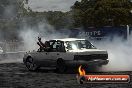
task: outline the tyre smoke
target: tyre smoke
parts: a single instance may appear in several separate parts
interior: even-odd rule
[[[36,50],[40,47],[37,45],[38,39],[38,37],[41,37],[43,42],[45,42],[47,40],[61,38],[66,38],[70,37],[66,34],[70,32],[71,31],[67,31],[67,33],[61,33],[61,32],[54,29],[54,27],[53,27],[47,23],[40,23],[36,26],[38,26],[37,30],[35,26],[35,28],[25,27],[23,27],[25,28],[21,30],[23,31],[20,31],[19,35],[22,39],[24,43],[25,50],[28,51],[32,50]],[[61,30],[65,30],[67,29],[63,29]]]
[[[107,50],[108,51],[109,59],[110,60],[108,65],[104,66],[103,66],[101,70],[104,71],[132,71],[132,65],[131,67],[132,63],[132,34],[129,39],[130,40],[123,40],[116,36],[112,41],[107,40],[98,42],[95,43],[98,48]]]

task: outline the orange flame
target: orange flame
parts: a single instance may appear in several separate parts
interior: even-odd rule
[[[86,73],[84,69],[82,69],[82,66],[79,66],[79,70],[78,68],[79,74],[80,76],[84,76]]]

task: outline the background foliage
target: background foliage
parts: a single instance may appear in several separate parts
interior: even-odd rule
[[[30,27],[36,27],[37,25],[37,24],[46,22],[47,23],[51,25],[57,30],[65,28],[66,29],[78,28],[83,27],[83,28],[92,27],[114,26],[128,25],[132,25],[132,2],[129,0],[83,0],[80,2],[76,1],[74,5],[72,7],[71,5],[71,10],[67,12],[56,11],[40,12],[33,12],[29,7],[28,10],[24,8],[23,0],[0,0],[0,31],[1,33],[0,40],[2,35],[6,40],[11,39],[18,39],[18,36],[17,36],[19,29],[20,31],[25,24]],[[12,13],[9,12],[11,11]]]

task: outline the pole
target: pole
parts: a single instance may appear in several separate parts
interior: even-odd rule
[[[127,41],[129,38],[130,28],[128,24],[127,27]]]

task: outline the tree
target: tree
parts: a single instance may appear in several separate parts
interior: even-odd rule
[[[131,19],[132,21],[132,13],[130,12],[132,9],[132,2],[129,0],[83,0],[80,2],[75,2],[75,3],[72,7],[72,11],[74,14],[73,16],[75,21],[74,25],[77,26],[81,26],[86,27],[91,26],[100,27],[109,25],[114,26],[118,26],[123,25],[132,24]]]

